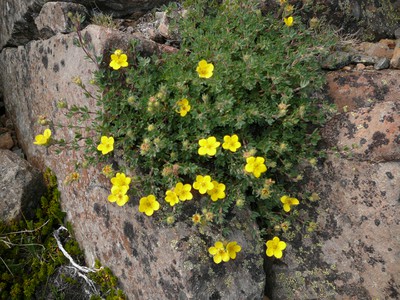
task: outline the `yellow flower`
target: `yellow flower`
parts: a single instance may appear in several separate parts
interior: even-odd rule
[[[294,206],[299,204],[299,200],[297,198],[293,198],[285,195],[280,198],[282,199],[280,199],[283,204],[283,208],[285,212],[289,212],[291,210],[291,206]]]
[[[168,190],[167,192],[166,190],[166,195],[165,199],[167,203],[168,202],[171,206],[173,206],[179,202],[179,199],[177,195],[174,191]]]
[[[199,224],[201,221],[201,215],[199,214],[195,214],[192,216],[192,220],[194,224]]]
[[[245,171],[246,171],[253,174],[256,178],[259,178],[261,174],[261,173],[266,172],[267,168],[265,164],[264,165],[265,159],[261,157],[255,157],[251,156],[253,157],[248,157],[246,160],[247,163],[245,167]]]
[[[160,207],[160,205],[158,201],[157,202],[155,196],[151,194],[152,195],[150,195],[146,197],[142,197],[140,200],[139,208],[139,212],[143,212],[148,216],[149,216],[153,215],[154,211],[157,211]]]
[[[224,136],[224,142],[222,145],[223,148],[230,151],[234,152],[238,151],[236,150],[241,147],[241,143],[238,140],[238,136],[235,134],[231,136],[228,135]]]
[[[220,145],[220,142],[217,142],[216,138],[213,136],[210,137],[206,139],[203,139],[199,140],[198,144],[199,142],[200,147],[198,150],[198,154],[201,155],[206,155],[212,156],[216,154],[217,149]]]
[[[228,243],[226,247],[226,251],[227,251],[230,258],[231,259],[235,259],[236,257],[236,253],[240,252],[241,250],[241,246],[236,243],[238,242],[234,241],[232,241]]]
[[[126,186],[113,186],[111,190],[111,194],[108,196],[108,200],[111,202],[115,202],[118,204],[116,205],[122,206],[128,202],[129,201],[129,197],[126,194],[128,190],[128,187]]]
[[[124,173],[117,173],[115,177],[111,178],[111,183],[115,186],[125,186],[129,187],[129,185],[131,182],[131,178],[126,176]]]
[[[282,249],[283,251],[286,247],[286,243],[282,241],[277,237],[275,237],[271,240],[268,240],[266,243],[267,248],[266,253],[267,256],[270,257],[274,256],[279,259],[280,258],[282,257]]]
[[[193,183],[193,188],[199,191],[200,194],[204,194],[208,191],[213,189],[214,187],[213,183],[211,181],[211,177],[208,175],[205,176],[199,175],[197,176],[196,177],[196,182]]]
[[[43,134],[40,134],[35,137],[35,141],[34,144],[39,145],[46,145],[48,143],[51,136],[51,130],[49,129],[45,129]]]
[[[290,17],[285,17],[284,20],[284,22],[287,27],[291,27],[293,24],[294,19],[293,18],[292,16],[288,16]]]
[[[216,264],[218,264],[222,261],[227,262],[230,260],[230,257],[223,244],[221,241],[217,241],[214,246],[210,247],[208,250],[211,255],[213,255],[213,259]]]
[[[201,60],[198,64],[196,70],[200,78],[208,78],[212,77],[214,68],[214,65],[211,63],[207,63],[207,61],[205,60]]]
[[[216,200],[221,199],[225,198],[225,190],[226,186],[223,184],[216,181],[212,181],[213,186],[214,186],[212,190],[208,190],[207,192],[211,197],[212,201],[218,201]]]
[[[189,103],[188,99],[185,98],[177,102],[178,107],[179,105],[179,110],[176,111],[183,117],[187,115],[186,114],[190,111],[191,107],[189,104]]]
[[[279,0],[281,6],[287,2],[287,0]]]
[[[192,188],[190,184],[184,184],[180,182],[176,184],[174,191],[178,197],[181,201],[191,200],[193,197],[192,193],[191,192],[191,188]]]
[[[114,139],[113,137],[109,137],[103,136],[101,138],[101,143],[98,145],[97,150],[101,151],[103,155],[104,155],[112,151],[113,151],[114,147]]]
[[[115,50],[114,54],[111,55],[111,61],[109,65],[109,66],[115,70],[117,70],[121,68],[122,67],[128,67],[127,56],[126,54],[123,54],[122,50],[118,49],[116,50]]]

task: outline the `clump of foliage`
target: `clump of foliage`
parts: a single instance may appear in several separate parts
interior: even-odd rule
[[[24,298],[28,299],[33,298],[36,288],[46,282],[48,277],[52,275],[57,267],[67,262],[63,254],[58,250],[56,242],[52,234],[56,227],[63,223],[65,214],[61,209],[59,200],[60,194],[57,188],[57,179],[48,169],[44,174],[44,178],[47,184],[47,190],[40,200],[40,206],[36,212],[36,217],[32,220],[23,219],[9,223],[11,224],[0,223],[0,232],[1,282],[0,291],[1,299],[15,299]],[[76,245],[76,241],[68,240],[66,247],[72,255],[82,258],[82,253]]]
[[[91,23],[96,25],[103,26],[108,28],[115,29],[118,27],[113,19],[113,16],[110,14],[105,14],[101,12],[96,12],[92,15],[91,19]]]
[[[175,23],[181,36],[180,49],[175,53],[144,58],[136,53],[129,55],[129,67],[117,70],[101,69],[94,75],[103,97],[98,99],[98,105],[102,107],[97,119],[101,135],[114,137],[115,145],[126,170],[138,170],[132,183],[131,196],[155,195],[157,199],[164,199],[167,191],[173,189],[178,182],[193,183],[198,175],[207,175],[226,186],[225,197],[218,201],[208,201],[205,207],[219,217],[214,220],[224,224],[235,203],[248,202],[265,227],[271,228],[280,223],[286,214],[282,209],[281,196],[296,194],[293,183],[301,180],[302,176],[296,167],[300,162],[312,160],[319,155],[315,149],[320,138],[317,127],[324,123],[326,111],[325,106],[309,95],[321,88],[324,82],[318,59],[333,41],[329,34],[318,34],[291,17],[290,23],[272,14],[262,15],[255,1],[214,1],[194,0],[183,3],[188,12]],[[199,155],[199,141],[213,136],[222,144],[226,135],[238,135],[241,146],[236,152],[227,151],[219,147],[214,155]],[[268,170],[259,177],[245,171],[246,161],[248,157],[262,157]],[[203,78],[197,75],[196,68],[202,59],[214,65],[213,76]],[[89,140],[92,154],[97,143]],[[182,113],[182,103],[191,106]],[[99,156],[100,160],[107,161],[108,156]],[[94,162],[98,159],[88,158]]]
[[[86,127],[68,125],[77,130],[71,148],[78,149],[83,138],[86,142],[85,159],[81,166],[101,164],[103,174],[111,179],[112,186],[107,200],[121,206],[134,199],[140,212],[150,217],[159,210],[169,226],[178,220],[189,220],[202,231],[204,225],[217,224],[223,237],[208,249],[217,264],[235,258],[241,247],[236,241],[228,241],[229,223],[238,208],[248,205],[259,222],[266,237],[273,235],[274,231],[288,230],[291,217],[295,217],[292,207],[300,204],[308,195],[298,195],[296,186],[303,178],[299,165],[307,161],[313,165],[321,155],[316,148],[320,138],[318,128],[323,125],[330,107],[311,95],[322,88],[324,81],[319,60],[336,41],[334,33],[322,32],[320,27],[303,25],[296,15],[295,8],[284,0],[279,1],[281,7],[278,12],[262,14],[256,0],[244,1],[234,0],[224,1],[188,0],[183,3],[186,12],[180,13],[176,4],[171,4],[166,11],[178,17],[172,31],[179,34],[180,43],[176,52],[148,57],[140,55],[140,46],[133,40],[131,49],[111,49],[109,63],[93,54],[93,47],[80,32],[81,16],[71,16],[77,35],[76,43],[98,67],[90,83],[98,86],[98,93],[93,95],[78,76],[74,82],[84,90],[84,94],[97,100],[98,111],[61,102],[59,107],[68,109],[66,116],[82,124],[91,123]],[[276,237],[266,243],[266,255],[280,258],[287,244]],[[51,131],[47,129],[36,137],[36,144],[45,146],[56,145],[68,147],[68,142],[51,138]],[[79,174],[73,173],[68,182],[79,180]],[[85,135],[97,133],[95,138]]]
[[[117,287],[118,281],[117,277],[113,275],[112,271],[107,267],[103,267],[100,261],[96,259],[95,264],[95,268],[99,270],[99,272],[89,273],[89,277],[95,282],[99,285],[102,294],[105,295],[107,300],[123,300],[127,298],[122,291]],[[93,295],[90,299],[92,300],[103,299],[102,297],[97,295]]]
[[[63,295],[56,288],[46,286],[50,278],[60,266],[69,264],[68,260],[60,250],[52,233],[64,223],[65,213],[61,210],[60,201],[60,193],[57,187],[57,179],[49,168],[43,174],[47,187],[45,194],[41,197],[39,206],[36,211],[35,217],[31,220],[24,219],[13,221],[9,223],[0,222],[0,299],[24,299],[47,298],[48,294],[42,295],[41,291],[52,291],[53,296]],[[65,250],[79,263],[84,263],[83,253],[80,249],[76,240],[68,235],[62,237]],[[97,277],[104,273],[113,279],[113,284],[107,283],[108,289],[100,295],[120,296],[120,298],[106,298],[110,299],[124,299],[121,291],[115,289],[116,281],[108,269],[100,269],[98,276],[94,271],[93,279],[100,287],[105,285],[100,281],[96,281]],[[68,281],[69,277],[63,279]]]

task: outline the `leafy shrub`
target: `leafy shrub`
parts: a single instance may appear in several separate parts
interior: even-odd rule
[[[226,197],[221,200],[207,202],[206,207],[217,216],[216,222],[223,223],[234,204],[249,203],[267,228],[271,228],[282,221],[282,209],[281,196],[295,194],[294,182],[301,181],[301,175],[296,167],[301,162],[315,159],[318,154],[316,148],[319,138],[318,128],[324,121],[328,107],[310,95],[322,87],[324,81],[320,71],[319,58],[335,40],[328,33],[318,34],[307,28],[294,18],[294,23],[286,26],[282,19],[272,14],[262,15],[257,6],[257,1],[225,1],[220,5],[217,1],[191,0],[184,3],[188,9],[184,17],[178,19],[175,25],[181,39],[179,50],[175,53],[143,58],[134,51],[127,51],[130,67],[116,70],[106,67],[95,73],[95,81],[103,96],[97,100],[102,112],[98,113],[98,129],[102,135],[115,137],[115,156],[121,164],[118,169],[135,170],[130,195],[142,197],[152,193],[158,199],[164,199],[166,191],[173,189],[178,182],[193,184],[197,175],[207,175],[226,186]],[[225,136],[238,135],[241,146],[235,153],[218,147],[215,155],[198,155],[199,141],[214,136],[222,145]],[[262,157],[268,170],[259,177],[245,171],[246,161],[250,157]],[[213,75],[208,78],[200,78],[195,69],[203,59],[214,65]],[[191,109],[182,115],[180,109],[184,98]],[[89,139],[90,153],[96,152],[96,142]],[[107,161],[110,157],[98,155],[99,160]],[[171,5],[168,10],[173,13],[177,8]],[[88,157],[93,163],[98,160]]]

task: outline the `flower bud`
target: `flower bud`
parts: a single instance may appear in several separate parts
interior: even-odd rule
[[[245,202],[244,200],[240,198],[241,199],[237,199],[236,201],[236,205],[238,208],[242,208],[244,206]]]
[[[57,103],[57,107],[61,109],[66,108],[68,107],[67,102],[64,100],[59,100]]]
[[[46,124],[47,126],[49,122],[46,116],[40,115],[38,118],[38,122],[39,124],[45,126]]]
[[[166,220],[166,221],[168,225],[172,225],[175,221],[175,217],[173,216],[168,216]]]
[[[316,29],[318,27],[319,23],[319,19],[315,17],[314,17],[310,19],[309,24],[310,28],[312,29]]]
[[[78,76],[77,76],[73,78],[72,81],[74,83],[80,86],[82,86],[82,81],[80,77]]]

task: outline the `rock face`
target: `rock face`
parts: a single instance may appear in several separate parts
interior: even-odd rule
[[[33,217],[34,211],[38,204],[39,196],[45,192],[45,187],[42,175],[39,170],[35,168],[26,161],[13,152],[6,150],[0,150],[0,203],[1,221],[9,222],[23,216],[28,218]]]
[[[76,238],[84,250],[88,264],[92,265],[96,258],[109,267],[120,280],[122,287],[130,299],[261,299],[265,282],[265,275],[262,267],[263,261],[263,252],[257,239],[258,231],[245,211],[239,214],[237,219],[231,221],[234,226],[230,239],[237,241],[243,249],[234,261],[218,265],[214,264],[207,251],[218,235],[200,235],[197,229],[180,220],[172,226],[165,225],[165,221],[154,217],[150,218],[138,212],[138,199],[131,199],[127,205],[120,207],[107,201],[111,186],[110,180],[103,176],[100,169],[86,169],[81,172],[79,181],[66,185],[62,183],[74,169],[75,161],[82,157],[82,151],[66,151],[58,155],[45,148],[33,145],[34,135],[42,133],[46,126],[40,126],[37,121],[38,115],[58,123],[69,124],[67,120],[57,105],[58,101],[65,101],[70,105],[86,105],[92,110],[96,109],[95,100],[84,96],[83,91],[71,82],[72,77],[79,76],[90,91],[94,92],[89,82],[96,65],[87,61],[82,50],[73,45],[75,33],[64,35],[58,34],[45,41],[32,41],[25,46],[4,49],[0,56],[0,81],[3,85],[5,105],[8,112],[15,124],[19,141],[27,157],[32,163],[41,168],[50,167],[58,177],[63,207],[74,228]],[[134,36],[91,25],[81,33],[92,42],[97,55],[103,54],[105,60],[110,57],[111,49],[120,48],[127,51]],[[160,47],[154,42],[140,40],[136,50],[149,54],[159,51]],[[75,135],[72,130],[50,126],[54,138],[70,140]]]
[[[63,2],[46,2],[43,6],[39,14],[34,21],[36,25],[40,35],[42,39],[48,38],[58,33],[70,33],[73,25],[71,21],[68,17],[68,13],[77,14],[87,18],[88,12],[84,6],[79,4]]]
[[[5,46],[14,46],[23,45],[31,40],[39,38],[39,33],[34,21],[46,1],[42,0],[4,0],[0,2],[0,50]],[[111,14],[115,17],[128,16],[133,15],[137,17],[142,15],[153,8],[169,2],[169,0],[154,0],[150,1],[146,0],[101,0],[96,2],[95,8],[99,9],[105,13]],[[70,0],[65,2],[81,4],[85,6],[89,9],[94,9],[93,5],[94,1],[88,0]],[[54,1],[58,3],[63,1]]]
[[[396,0],[391,1],[387,0],[382,1],[374,0],[317,0],[311,1],[299,0],[289,1],[295,8],[297,12],[295,17],[301,17],[306,20],[316,17],[320,20],[325,20],[340,29],[342,33],[355,35],[364,41],[368,40],[372,41],[376,41],[383,38],[394,38],[395,31],[400,27],[399,17],[400,11],[400,1]],[[263,0],[265,11],[269,11],[279,5],[279,1],[271,0]]]
[[[39,1],[31,0],[18,0],[12,1],[10,0],[0,1],[0,50],[6,45],[14,46],[27,43],[29,41],[33,38],[38,35],[36,27],[31,25],[33,22],[34,14],[40,11]]]
[[[324,130],[327,158],[315,167],[306,167],[305,172],[304,190],[317,193],[320,200],[300,206],[299,218],[283,236],[291,243],[282,262],[272,265],[270,277],[275,281],[267,283],[271,299],[398,299],[400,295],[400,265],[396,262],[400,260],[400,133],[400,103],[396,95],[399,85],[398,81],[399,71],[389,70],[366,74],[362,72],[333,72],[329,74],[329,94],[340,108],[347,106],[349,111],[340,114],[329,122]],[[365,82],[367,78],[374,79],[372,85]]]
[[[158,7],[172,1],[168,0],[153,0],[151,1],[145,0],[99,0],[95,2],[103,11],[111,13],[117,17],[125,16],[134,15],[134,17],[140,16],[155,7]]]

